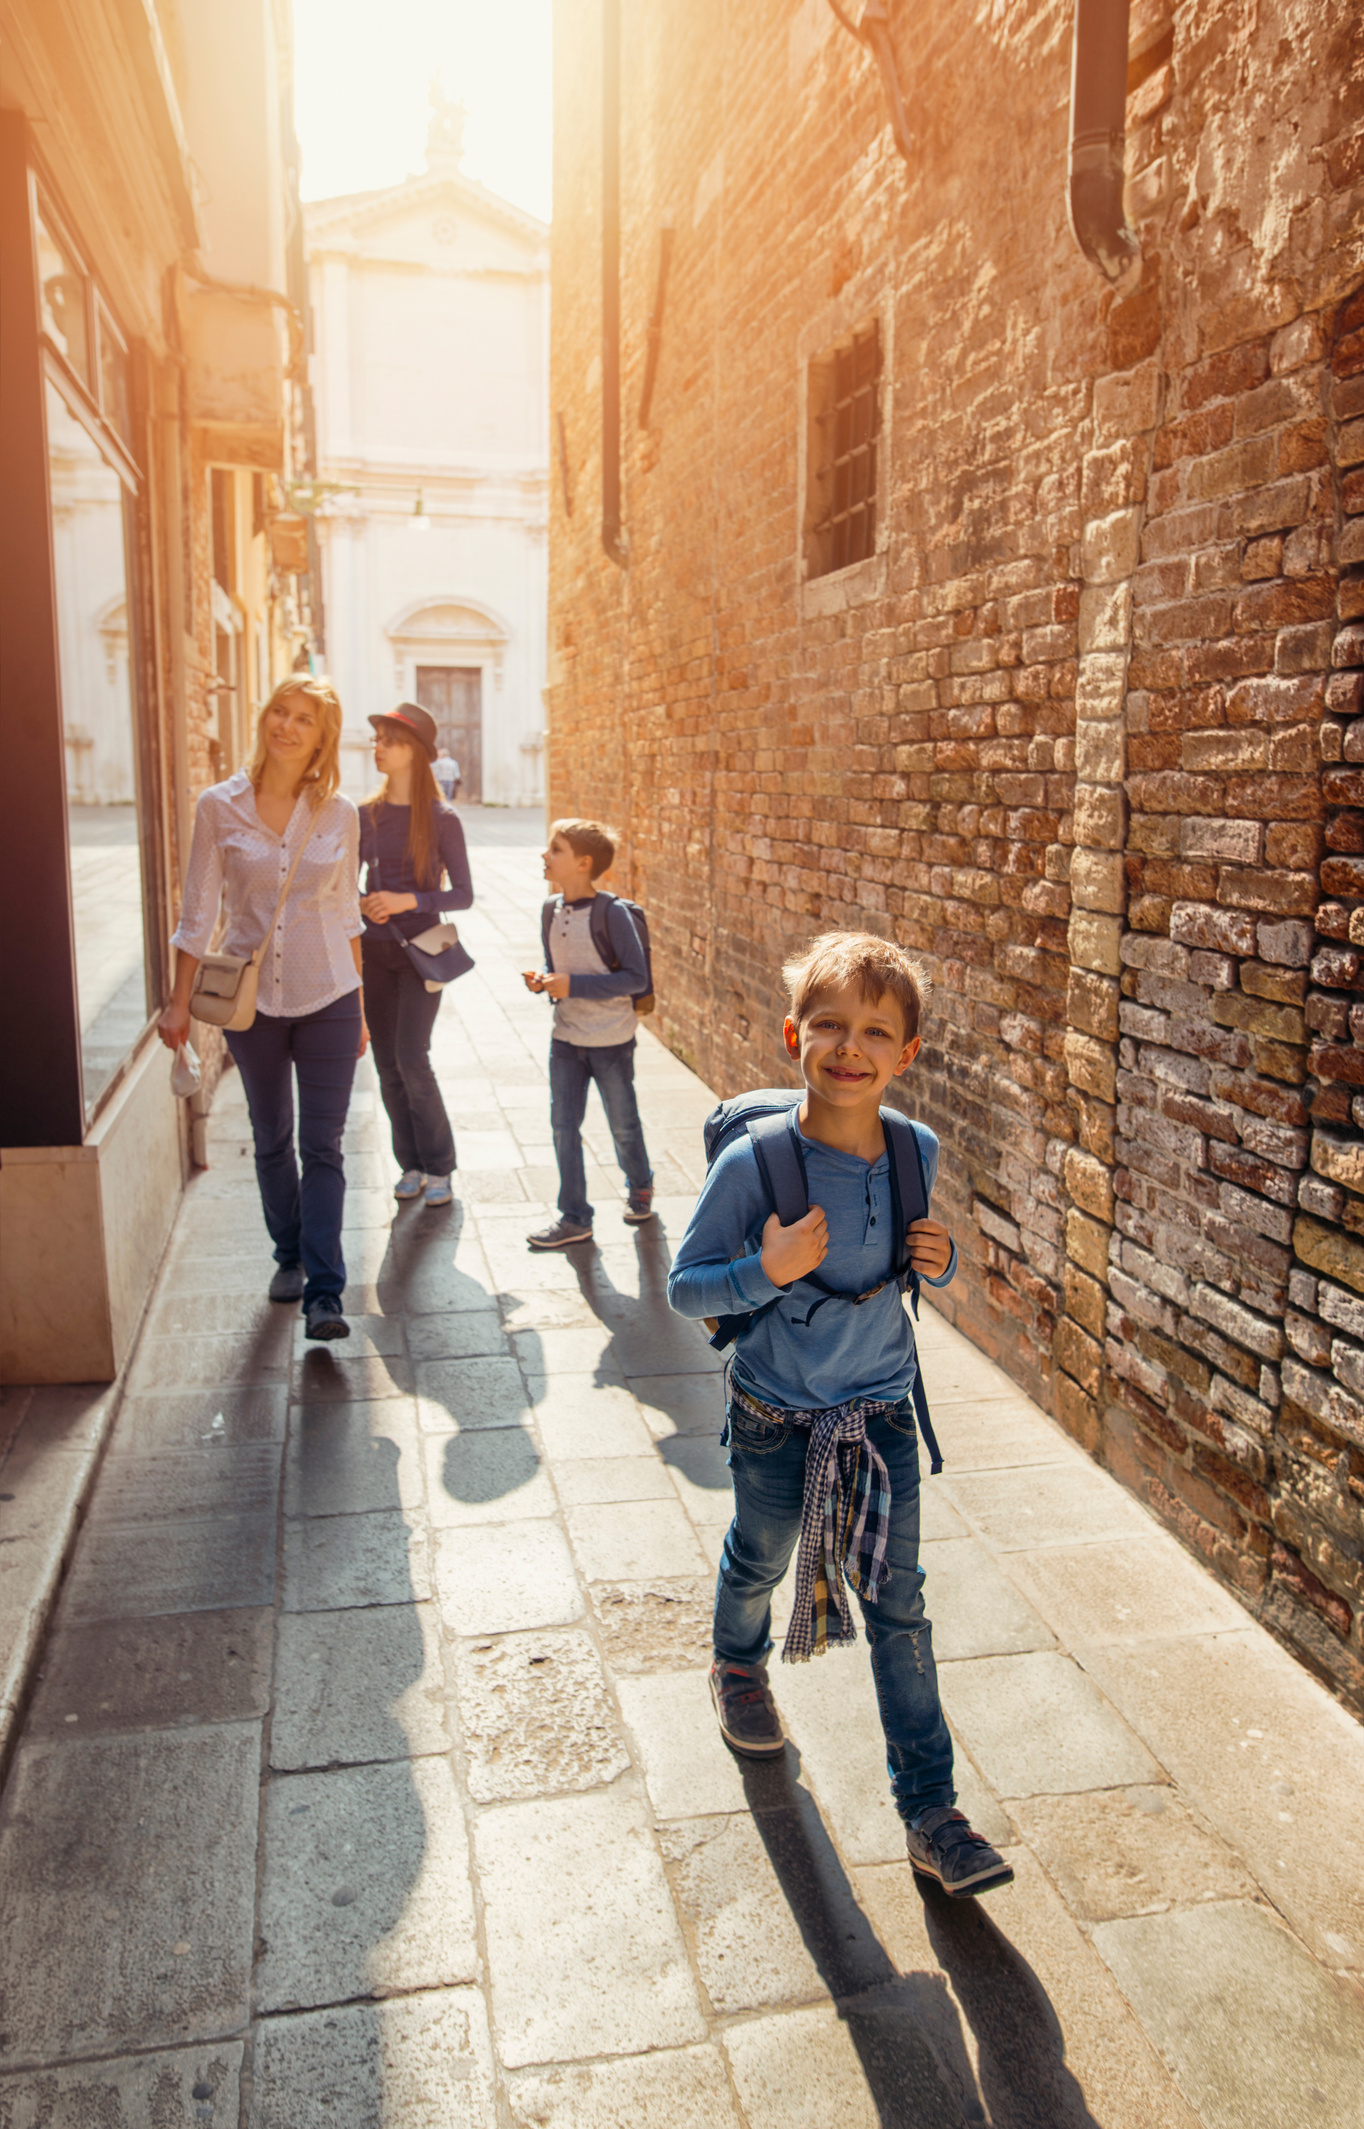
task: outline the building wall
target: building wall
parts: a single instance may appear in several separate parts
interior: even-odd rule
[[[785,1077],[778,970],[784,951],[831,924],[882,930],[922,955],[937,989],[908,1098],[944,1141],[939,1202],[963,1254],[946,1310],[1209,1561],[1323,1676],[1364,1706],[1364,1028],[1360,1020],[1361,587],[1364,76],[1346,11],[1226,0],[1132,8],[1127,195],[1144,254],[1139,285],[1117,296],[1084,261],[1067,230],[1065,196],[1071,10],[1056,0],[996,11],[891,8],[916,143],[908,165],[894,149],[877,68],[824,3],[639,0],[622,13],[623,571],[601,548],[600,9],[558,0],[552,404],[566,443],[551,512],[550,810],[604,814],[624,832],[620,873],[652,913],[662,1031],[722,1092]],[[808,363],[874,315],[883,323],[881,510],[875,554],[837,575],[806,580],[800,539]],[[650,428],[637,415],[664,219],[676,227]]]
[[[197,1030],[206,1087],[192,1106],[172,1103],[154,1022],[170,986],[170,949],[197,794],[243,758],[261,701],[308,645],[308,570],[280,563],[275,541],[289,487],[305,468],[302,287],[287,242],[297,225],[288,15],[282,0],[143,9],[0,0],[1,436],[5,498],[0,572],[0,748],[18,805],[0,850],[0,887],[31,912],[6,962],[10,984],[25,1003],[25,1040],[8,1045],[0,1072],[0,1380],[108,1379],[128,1351],[222,1060],[221,1039]],[[213,541],[214,490],[231,535]]]
[[[325,576],[326,656],[346,710],[345,782],[356,797],[373,786],[368,717],[416,691],[417,666],[479,667],[482,677],[482,796],[488,803],[529,804],[543,800],[543,690],[545,686],[548,234],[542,225],[459,176],[457,154],[439,144],[439,105],[429,171],[385,192],[314,203],[307,210],[321,476],[332,488],[317,521]],[[425,524],[413,529],[419,496]]]

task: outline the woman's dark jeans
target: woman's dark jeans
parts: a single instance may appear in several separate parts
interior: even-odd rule
[[[258,1014],[249,1030],[225,1031],[228,1048],[241,1074],[253,1128],[256,1169],[266,1224],[279,1265],[303,1264],[306,1278],[303,1300],[305,1311],[319,1296],[341,1297],[347,1279],[341,1245],[345,1184],[341,1144],[357,1057],[362,1003],[358,986],[312,1015],[289,1019]],[[298,1085],[297,1155],[295,1150],[294,1078]]]
[[[417,1171],[432,1177],[448,1177],[456,1167],[456,1152],[449,1119],[429,1057],[431,1036],[442,993],[428,991],[396,939],[374,938],[366,932],[361,943],[366,1014],[384,1103],[390,1121],[394,1156],[403,1171]]]
[[[924,1614],[923,1574],[918,1564],[920,1491],[915,1415],[909,1398],[884,1416],[867,1421],[867,1439],[885,1460],[891,1499],[886,1559],[890,1572],[875,1601],[860,1604],[884,1732],[893,1801],[906,1822],[929,1807],[954,1803],[952,1742],[940,1705],[930,1623]],[[770,1651],[771,1596],[785,1573],[800,1534],[808,1433],[788,1424],[767,1423],[731,1403],[726,1431],[735,1493],[735,1515],[724,1544],[717,1583],[713,1647],[720,1658],[743,1664],[762,1664]],[[821,1660],[836,1663],[853,1659],[835,1650]]]

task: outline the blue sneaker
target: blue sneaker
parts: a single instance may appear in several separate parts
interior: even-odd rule
[[[454,1195],[451,1178],[447,1176],[428,1178],[425,1186],[424,1199],[427,1207],[440,1207],[452,1204]]]
[[[906,1826],[908,1857],[916,1873],[936,1880],[947,1893],[955,1897],[970,1897],[989,1888],[1013,1882],[1014,1870],[983,1836],[973,1830],[964,1814],[952,1807],[934,1807],[922,1813],[915,1826]]]
[[[422,1194],[424,1178],[420,1171],[405,1171],[394,1187],[394,1197],[403,1202],[414,1199]]]

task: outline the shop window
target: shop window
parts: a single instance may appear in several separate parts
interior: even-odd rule
[[[98,328],[100,399],[102,413],[126,446],[132,446],[128,351],[105,306],[101,302],[98,306]]]
[[[84,1100],[88,1116],[146,1028],[150,1011],[138,726],[136,713],[131,567],[133,497],[91,425],[50,381],[46,388],[47,438],[62,715],[66,761],[67,809]]]
[[[879,322],[874,319],[844,343],[810,363],[806,527],[806,571],[811,579],[867,559],[875,552],[881,363]]]

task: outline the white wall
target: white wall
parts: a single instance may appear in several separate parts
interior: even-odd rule
[[[483,673],[483,795],[485,803],[528,804],[543,799],[543,690],[546,675],[548,427],[547,406],[547,230],[458,177],[416,178],[384,195],[320,203],[307,210],[316,346],[314,369],[321,477],[357,491],[337,498],[319,522],[323,559],[327,662],[346,710],[346,788],[356,796],[372,784],[366,719],[413,691],[417,665],[479,666]],[[418,490],[432,525],[424,533],[411,528]]]

